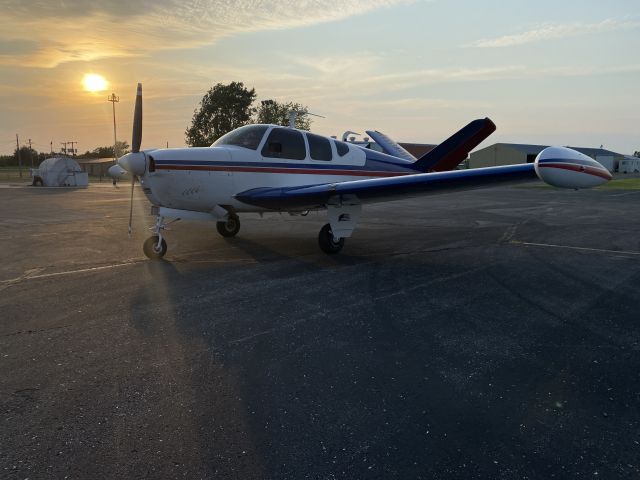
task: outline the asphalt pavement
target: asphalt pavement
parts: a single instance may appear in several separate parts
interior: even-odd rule
[[[146,261],[141,250],[153,219],[141,192],[136,191],[133,237],[127,238],[128,189],[96,184],[87,189],[0,188],[0,478],[437,479],[639,478],[640,465],[640,190],[561,191],[550,188],[500,188],[366,206],[361,223],[339,256],[321,253],[316,238],[326,216],[245,215],[237,238],[222,239],[212,223],[179,221],[167,232],[168,252],[164,261]]]

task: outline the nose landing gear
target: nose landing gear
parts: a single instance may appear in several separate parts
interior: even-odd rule
[[[165,254],[167,250],[167,244],[165,240],[159,236],[155,235],[150,237],[144,242],[143,247],[144,254],[150,259],[154,260],[158,260],[162,258]]]
[[[153,232],[153,235],[146,240],[143,245],[143,252],[149,259],[158,260],[164,256],[167,250],[167,244],[162,235],[162,231],[166,229],[168,224],[164,224],[164,217],[160,215],[157,215],[156,224],[149,229]]]

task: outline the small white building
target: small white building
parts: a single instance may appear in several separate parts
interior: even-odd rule
[[[74,159],[67,157],[53,157],[43,161],[37,169],[32,169],[31,173],[33,181],[32,185],[37,185],[49,187],[88,187],[88,174],[82,171],[81,167]]]
[[[640,173],[640,158],[632,156],[625,156],[624,159],[620,160],[619,165],[619,173]]]

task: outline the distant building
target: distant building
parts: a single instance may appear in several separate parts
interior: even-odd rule
[[[537,155],[548,146],[544,145],[512,144],[502,143],[498,143],[476,151],[470,154],[469,161],[469,168],[477,168],[493,166],[528,163],[533,163]],[[622,154],[599,148],[570,147],[598,161],[611,171],[617,171],[619,162],[626,157]]]
[[[414,157],[419,158],[433,149],[437,146],[433,144],[412,143],[398,142],[401,147],[402,147],[414,156]]]
[[[96,177],[102,177],[108,175],[108,169],[115,164],[113,158],[84,159],[80,158],[76,158],[76,160],[79,164],[83,171],[88,173],[88,175]]]
[[[87,173],[82,171],[75,159],[67,157],[52,157],[41,162],[38,168],[31,169],[32,185],[36,186],[55,187],[88,187],[88,177]]]

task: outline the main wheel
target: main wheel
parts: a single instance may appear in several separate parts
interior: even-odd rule
[[[163,237],[159,246],[158,245],[159,236],[155,235],[150,237],[144,242],[143,247],[144,254],[150,259],[155,260],[161,259],[165,254],[167,250],[167,244]]]
[[[322,228],[319,233],[318,238],[319,245],[322,251],[328,254],[334,254],[339,252],[343,248],[344,244],[344,237],[336,241],[333,235],[330,224],[325,224]]]
[[[240,228],[240,221],[238,216],[234,215],[229,215],[227,221],[217,221],[216,225],[218,232],[224,237],[231,237],[235,236],[238,232]]]

